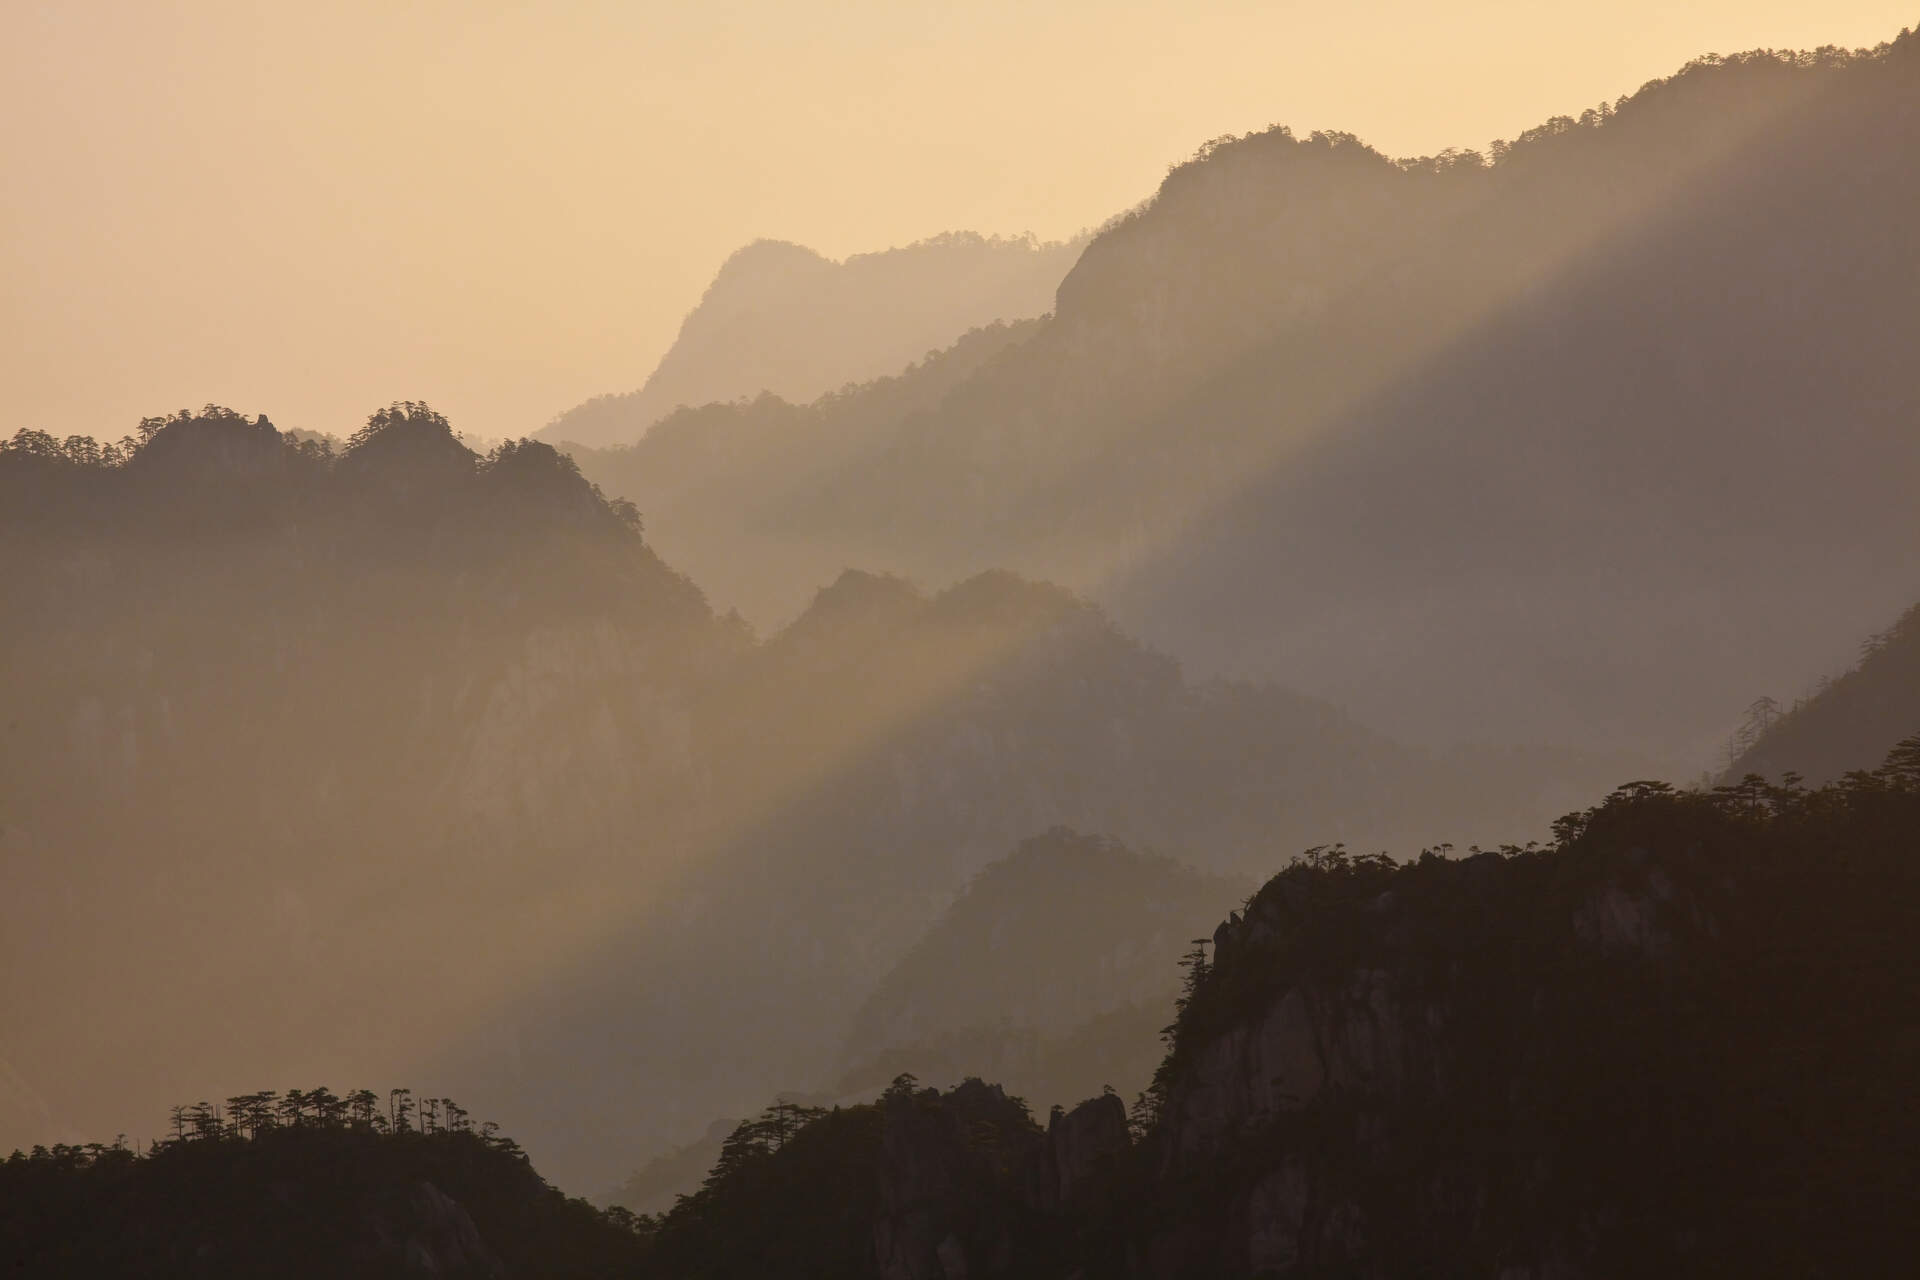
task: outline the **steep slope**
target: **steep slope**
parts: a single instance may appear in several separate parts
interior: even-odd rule
[[[1830,782],[1851,771],[1872,768],[1894,744],[1920,731],[1920,605],[1907,610],[1892,626],[1863,642],[1857,664],[1766,724],[1762,733],[1733,760],[1726,773],[1731,779],[1754,773],[1773,780],[1792,772],[1814,783]]]
[[[1920,468],[1920,390],[1910,364],[1920,257],[1901,212],[1920,199],[1920,36],[1867,53],[1761,54],[1702,61],[1615,104],[1543,125],[1495,152],[1394,163],[1347,136],[1268,133],[1212,144],[1088,246],[1032,335],[911,412],[873,415],[852,447],[833,436],[866,402],[843,396],[813,424],[835,466],[797,471],[746,521],[711,512],[686,531],[703,559],[750,559],[768,544],[807,580],[848,561],[942,581],[994,563],[1069,584],[1197,671],[1281,677],[1393,731],[1419,735],[1648,744],[1705,758],[1755,689],[1823,664],[1920,590],[1905,549],[1920,533],[1909,491]],[[719,595],[764,622],[798,607],[791,594],[741,581]],[[612,492],[628,492],[618,467],[582,462]]]
[[[630,444],[679,407],[773,396],[804,403],[846,385],[895,373],[976,327],[1037,316],[1052,309],[1054,292],[1083,245],[951,233],[900,248],[854,256],[836,263],[798,245],[763,239],[729,257],[646,383],[636,392],[598,397],[560,415],[538,434],[547,441],[596,447]]]

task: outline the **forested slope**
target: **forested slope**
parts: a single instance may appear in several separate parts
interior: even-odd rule
[[[1765,698],[1754,706],[1753,737],[1737,752],[1726,772],[1733,779],[1752,773],[1775,780],[1791,772],[1814,782],[1832,781],[1851,771],[1870,768],[1892,745],[1920,730],[1920,606],[1906,610],[1892,626],[1870,636],[1861,644],[1858,661],[1838,676],[1824,681],[1813,695],[1783,709],[1777,700]]]

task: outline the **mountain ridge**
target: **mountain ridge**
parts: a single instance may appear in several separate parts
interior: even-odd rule
[[[791,242],[759,239],[728,256],[645,384],[637,391],[599,396],[558,415],[535,435],[548,442],[605,446],[632,443],[676,409],[753,399],[764,394],[805,402],[848,385],[892,374],[984,324],[1019,321],[1051,310],[1054,289],[1083,241],[1039,242],[1030,237],[1004,238],[949,232],[896,249],[856,254],[838,262]]]
[[[1907,426],[1918,400],[1898,345],[1920,264],[1891,211],[1910,203],[1916,89],[1920,39],[1907,35],[1879,49],[1706,58],[1613,104],[1546,123],[1483,158],[1466,152],[1397,164],[1346,135],[1270,132],[1216,143],[1170,174],[1158,196],[1093,239],[1062,284],[1057,312],[954,386],[892,413],[853,395],[787,418],[786,433],[809,432],[808,465],[784,476],[748,450],[728,465],[754,495],[751,523],[718,508],[668,510],[674,465],[653,453],[578,455],[602,486],[664,512],[679,554],[727,604],[768,625],[803,604],[777,575],[758,580],[707,568],[771,555],[803,582],[851,561],[925,580],[952,580],[993,563],[1070,585],[1200,674],[1277,675],[1417,740],[1477,719],[1508,739],[1642,742],[1704,758],[1756,686],[1817,665],[1920,588],[1891,550],[1920,535],[1902,491],[1920,469]],[[1786,576],[1814,603],[1761,626]]]

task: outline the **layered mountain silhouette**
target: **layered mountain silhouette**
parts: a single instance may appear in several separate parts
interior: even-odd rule
[[[1218,139],[1084,245],[950,237],[841,263],[765,242],[731,260],[649,383],[480,454],[426,404],[393,404],[341,441],[216,407],[149,419],[116,444],[21,431],[0,452],[0,1147],[65,1144],[4,1165],[0,1253],[124,1274],[129,1262],[266,1270],[313,1232],[307,1267],[491,1275],[565,1251],[582,1274],[1239,1276],[1446,1269],[1539,1277],[1823,1259],[1862,1269],[1910,1200],[1914,843],[1920,791],[1920,538],[1920,386],[1911,352],[1920,277],[1920,36],[1872,51],[1718,57],[1493,149],[1397,162],[1340,133]],[[613,1188],[659,1221],[569,1203],[493,1130],[382,1128],[370,1104],[288,1091],[281,1124],[176,1112],[170,1143],[136,1130],[176,1101],[315,1079],[390,1078],[406,1070],[502,1119],[561,1186]],[[1792,709],[1753,697],[1827,669],[1885,619],[1850,670]],[[1649,778],[1694,773],[1748,707],[1729,777],[1687,792]]]
[[[996,570],[930,594],[900,579],[851,570],[836,577],[792,624],[760,642],[654,554],[632,510],[599,495],[564,456],[535,441],[474,454],[424,405],[378,413],[338,454],[224,409],[151,420],[123,446],[21,435],[0,456],[7,594],[34,623],[7,636],[4,796],[11,882],[4,937],[21,957],[1,975],[13,1071],[47,1111],[88,1132],[126,1128],[89,1110],[104,1096],[143,1116],[181,1095],[303,1069],[339,1078],[415,1057],[521,1134],[568,1185],[610,1187],[649,1145],[689,1141],[717,1115],[744,1115],[778,1088],[832,1088],[856,1010],[974,875],[1034,833],[1070,825],[1231,875],[1306,845],[1526,840],[1604,779],[1643,770],[1624,756],[1511,748],[1415,750],[1368,730],[1329,705],[1272,686],[1193,682],[1073,593]]]
[[[873,1086],[882,1052],[850,1062],[848,1032],[876,984],[917,945],[973,875],[1034,832],[1064,825],[1168,852],[1216,873],[1238,874],[1287,851],[1346,838],[1365,848],[1419,843],[1401,817],[1425,809],[1459,843],[1530,838],[1574,797],[1628,766],[1618,757],[1493,748],[1440,753],[1407,748],[1365,731],[1329,707],[1268,687],[1188,684],[1174,664],[1122,636],[1098,611],[1060,590],[1001,573],[981,575],[930,597],[900,580],[851,572],[824,589],[802,617],[745,655],[696,710],[708,820],[683,868],[629,920],[504,1010],[485,1032],[432,1065],[434,1076],[486,1103],[535,1149],[583,1130],[623,1136],[628,1151],[688,1143],[719,1116],[746,1114],[782,1089],[829,1095]],[[547,1158],[573,1183],[610,1187],[638,1163],[570,1143]],[[1062,936],[1091,937],[1098,915],[1058,922]],[[1094,1061],[1105,1050],[1092,1046],[1061,1061]],[[1081,1078],[1048,1065],[1045,1080]],[[975,1071],[971,1049],[952,1065]]]
[[[979,326],[1029,318],[1051,311],[1055,290],[1084,244],[949,233],[901,248],[858,254],[837,263],[797,244],[759,240],[729,257],[645,384],[634,392],[597,397],[556,417],[539,433],[543,440],[601,446],[632,443],[678,407],[749,400],[767,394],[802,403],[844,386],[891,374]]]
[[[843,1052],[849,1067],[838,1091],[878,1090],[904,1071],[929,1085],[952,1086],[970,1076],[991,1078],[1023,1097],[1068,1103],[1112,1087],[1130,1099],[1148,1084],[1160,1053],[1158,1035],[1178,989],[1178,970],[1168,961],[1188,948],[1193,931],[1249,896],[1251,880],[1201,874],[1166,858],[1135,853],[1113,841],[1058,828],[1023,841],[1013,853],[983,869],[866,999],[853,1018]]]
[[[1703,60],[1616,103],[1544,124],[1494,151],[1394,162],[1347,135],[1270,132],[1211,144],[1090,243],[1060,287],[1056,311],[954,382],[952,358],[805,409],[760,405],[714,410],[680,429],[727,442],[688,468],[666,438],[622,452],[577,455],[587,475],[672,522],[675,562],[762,624],[793,616],[809,582],[848,562],[944,581],[996,564],[1069,585],[1196,671],[1278,677],[1403,734],[1650,743],[1703,758],[1758,690],[1831,660],[1913,596],[1920,397],[1907,350],[1920,258],[1903,214],[1920,196],[1920,37],[1867,53],[1757,54]],[[703,495],[740,490],[750,503],[687,502],[690,475]],[[729,570],[767,558],[781,576]]]

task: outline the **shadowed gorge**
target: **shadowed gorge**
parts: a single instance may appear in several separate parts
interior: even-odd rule
[[[1355,12],[1238,5],[623,6],[178,4],[28,5],[0,24],[0,149],[22,180],[4,215],[15,419],[0,430],[0,1273],[28,1280],[366,1275],[454,1280],[1372,1280],[1899,1274],[1920,1185],[1920,604],[1920,37],[1859,0],[1812,19],[1790,0],[1519,12],[1473,0]]]

